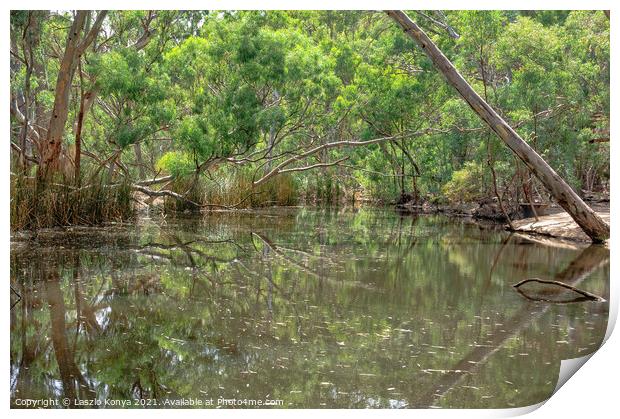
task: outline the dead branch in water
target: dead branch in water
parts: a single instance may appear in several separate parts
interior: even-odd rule
[[[265,191],[254,191],[248,194],[236,203],[232,205],[225,205],[205,203],[203,204],[198,203],[189,199],[182,194],[167,190],[153,190],[137,184],[130,185],[135,191],[141,192],[150,197],[170,197],[190,204],[198,209],[205,208],[209,208],[236,209],[253,196],[265,193]]]
[[[570,285],[559,281],[551,280],[544,280],[537,278],[528,278],[530,279],[525,279],[513,285],[514,288],[518,288],[523,285],[530,282],[535,282],[539,283],[559,286],[573,291],[581,295],[589,300],[598,301],[605,301],[605,299],[601,297]]]

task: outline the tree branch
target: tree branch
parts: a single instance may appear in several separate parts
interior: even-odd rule
[[[148,186],[163,183],[165,183],[173,179],[175,177],[172,175],[167,175],[169,176],[164,176],[159,178],[155,178],[148,180],[140,181],[136,182],[136,185],[143,186]]]
[[[282,162],[261,178],[253,182],[253,186],[257,186],[265,182],[277,174],[282,173],[285,167],[297,161],[301,160],[317,153],[323,150],[334,148],[347,146],[352,147],[364,146],[402,138],[411,138],[425,135],[433,131],[432,128],[412,133],[378,138],[372,140],[360,141],[353,141],[349,140],[332,142],[317,146],[309,150],[298,155],[296,155]]]
[[[208,204],[200,204],[187,198],[183,195],[169,190],[160,190],[156,191],[136,184],[132,184],[131,187],[135,190],[143,193],[151,197],[169,197],[186,202],[198,208],[212,208],[233,209],[237,208],[253,196],[264,193],[264,191],[251,192],[242,199],[233,205]]]
[[[97,18],[95,22],[88,33],[79,44],[76,50],[77,56],[81,56],[92,42],[93,42],[95,38],[98,34],[101,28],[103,22],[107,14],[107,10],[103,10],[98,13]]]
[[[349,159],[349,157],[345,157],[333,162],[323,163],[319,163],[307,166],[284,169],[279,172],[279,174],[291,172],[297,172],[309,170],[320,167],[328,167],[332,166],[337,165],[340,163]]]
[[[39,162],[39,160],[34,157],[29,155],[24,152],[23,155],[25,159],[36,164],[40,163]],[[15,150],[18,154],[22,155],[22,149],[16,144],[12,142],[11,143],[11,148]]]
[[[520,281],[512,286],[518,289],[518,288],[523,285],[530,282],[534,282],[559,286],[573,291],[581,295],[590,300],[599,301],[605,301],[604,298],[580,289],[565,283],[559,281],[553,280],[544,280],[537,278],[531,278]]]

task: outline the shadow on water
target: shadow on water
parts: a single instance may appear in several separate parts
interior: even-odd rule
[[[11,311],[11,401],[22,399],[121,400],[200,398],[236,398],[283,400],[283,407],[506,407],[533,404],[546,398],[554,388],[560,359],[588,354],[598,348],[606,330],[608,303],[590,302],[560,305],[525,300],[510,285],[526,277],[553,278],[607,297],[609,284],[609,250],[593,246],[580,251],[528,243],[505,233],[441,217],[402,217],[386,211],[367,210],[349,211],[269,210],[264,212],[169,220],[164,224],[149,219],[113,231],[87,229],[53,234],[55,238],[11,249],[12,286],[22,298]]]

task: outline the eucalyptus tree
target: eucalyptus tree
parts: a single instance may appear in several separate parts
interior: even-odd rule
[[[435,66],[446,78],[449,84],[453,86],[471,107],[544,184],[559,203],[593,241],[600,242],[609,238],[609,227],[575,192],[516,132],[481,98],[465,80],[456,69],[418,25],[413,22],[403,11],[389,11],[388,14],[405,29],[406,33],[416,41],[420,47],[424,50]]]
[[[39,177],[45,179],[59,169],[59,161],[65,127],[69,111],[69,104],[71,84],[80,59],[86,50],[98,35],[108,11],[99,12],[94,22],[91,22],[91,11],[77,11],[68,31],[65,48],[60,62],[54,94],[54,101],[46,137],[42,144],[41,159],[39,170]]]
[[[311,136],[323,114],[321,104],[338,86],[339,81],[330,71],[333,64],[307,36],[295,29],[272,29],[261,24],[262,17],[254,12],[210,17],[202,27],[200,36],[191,36],[165,54],[164,65],[171,78],[171,94],[180,113],[172,130],[177,148],[162,157],[159,163],[170,171],[184,161],[190,165],[177,172],[201,172],[223,164],[241,165],[278,159],[273,153],[277,146],[281,153],[290,153],[292,149],[299,148],[303,139]]]
[[[411,191],[423,198],[483,200],[492,194],[510,198],[514,155],[500,147],[480,120],[441,78],[421,48],[383,13],[354,11],[184,11],[22,12],[11,13],[11,147],[19,173],[30,179],[37,168],[39,175],[71,172],[66,190],[88,188],[101,173],[111,189],[123,184],[148,195],[188,199],[187,185],[199,184],[205,190],[220,179],[245,185],[237,194],[254,193],[283,173],[310,197],[334,187],[390,201]],[[609,21],[601,12],[417,11],[422,27],[506,122],[574,188],[605,188],[608,179],[609,97]],[[198,206],[209,206],[208,197],[191,195]],[[67,30],[80,28],[78,40]]]

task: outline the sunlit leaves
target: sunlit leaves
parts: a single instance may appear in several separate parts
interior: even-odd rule
[[[161,157],[158,161],[156,167],[158,169],[175,176],[182,176],[191,174],[195,169],[195,163],[191,156],[182,152],[168,152]]]
[[[157,11],[155,18],[146,11],[111,11],[96,44],[82,56],[82,79],[75,78],[64,142],[73,143],[81,91],[96,95],[85,117],[82,139],[85,150],[105,157],[118,150],[130,176],[154,174],[161,168],[156,163],[166,154],[191,157],[193,164],[249,154],[276,142],[272,155],[283,155],[321,142],[342,139],[368,139],[431,128],[444,132],[379,147],[332,150],[319,157],[323,162],[348,157],[347,167],[293,174],[299,185],[319,184],[327,190],[338,185],[350,191],[383,191],[388,195],[411,189],[415,170],[407,153],[421,166],[415,183],[422,192],[437,193],[466,162],[487,159],[487,133],[470,109],[444,81],[421,50],[382,12],[348,11]],[[446,20],[461,36],[455,40],[419,12],[410,12],[480,94],[486,94],[489,102],[530,142],[567,178],[577,179],[590,169],[605,173],[607,143],[588,144],[589,140],[605,134],[609,126],[609,21],[601,11],[446,11]],[[54,99],[53,82],[60,66],[56,51],[66,37],[67,22],[72,18],[69,11],[41,12],[40,43],[34,50],[34,60],[42,66],[29,77],[33,106],[44,115],[33,120],[44,124]],[[11,68],[11,92],[22,108],[26,76],[25,65],[13,56]],[[23,11],[11,13],[11,38],[22,39],[27,18]],[[510,153],[491,140],[494,160],[513,163]],[[150,41],[140,49],[134,46],[143,35],[150,15]],[[221,165],[222,177],[237,178],[237,166]],[[12,118],[12,141],[17,142],[21,128],[16,117]],[[134,164],[138,155],[135,143],[143,147],[142,164]],[[261,163],[246,165],[244,173],[254,173]],[[23,56],[22,41],[11,44]],[[380,168],[384,177],[371,173]],[[181,175],[187,171],[167,168]],[[359,169],[350,177],[350,167]]]

